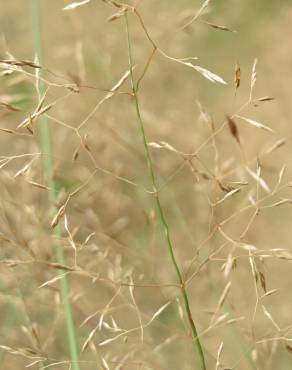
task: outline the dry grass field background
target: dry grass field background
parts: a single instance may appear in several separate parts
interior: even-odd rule
[[[290,1],[228,0],[214,1],[168,0],[106,1],[15,0],[2,2],[0,14],[0,277],[0,369],[57,369],[88,370],[99,369],[150,370],[230,369],[287,370],[292,362],[292,270],[291,213],[292,208],[291,117],[290,89],[292,53],[290,49],[292,9]],[[199,337],[191,327],[192,319]]]

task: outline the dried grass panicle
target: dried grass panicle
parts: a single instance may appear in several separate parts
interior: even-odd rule
[[[285,120],[291,110],[280,91],[287,92],[285,84],[278,85],[282,70],[277,66],[278,83],[274,81],[268,64],[278,56],[276,45],[273,55],[264,53],[265,45],[257,50],[249,43],[249,53],[242,53],[245,30],[234,12],[221,14],[215,3],[209,0],[193,4],[154,2],[103,0],[68,1],[62,5],[33,0],[34,5],[41,5],[46,16],[42,21],[44,60],[32,50],[26,38],[15,33],[0,40],[4,54],[0,57],[0,135],[1,143],[0,164],[1,198],[0,206],[1,284],[0,315],[4,318],[0,348],[0,367],[49,369],[64,366],[73,370],[97,368],[112,369],[264,369],[289,366],[292,349],[289,316],[291,309],[287,293],[291,284],[289,271],[292,258],[290,238],[291,179],[289,126]],[[4,2],[2,8],[12,20],[14,2]],[[19,18],[20,26],[29,32],[28,23]],[[35,31],[35,43],[40,46],[40,33]],[[56,29],[45,27],[53,18]],[[261,42],[253,27],[254,42]],[[251,54],[260,57],[248,61]],[[239,1],[243,11],[247,5]]]

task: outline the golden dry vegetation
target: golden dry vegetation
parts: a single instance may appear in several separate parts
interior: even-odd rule
[[[0,16],[0,168],[1,190],[0,217],[0,314],[1,320],[0,369],[57,369],[88,370],[99,369],[150,370],[231,369],[288,370],[292,359],[291,284],[291,204],[292,200],[290,79],[292,54],[290,48],[292,7],[289,1],[205,1],[146,0],[122,2],[114,0],[66,1],[13,0],[2,2]]]

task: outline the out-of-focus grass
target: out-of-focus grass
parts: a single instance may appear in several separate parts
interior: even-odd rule
[[[119,89],[120,93],[105,102],[80,130],[83,146],[74,130],[86,117],[128,69],[126,39],[123,21],[105,22],[114,10],[102,2],[93,1],[73,11],[61,11],[67,2],[42,2],[42,19],[44,66],[52,72],[43,71],[46,80],[63,85],[81,80],[82,84],[97,88],[82,88],[76,94],[64,86],[50,85],[45,104],[58,101],[48,113],[54,153],[54,177],[58,190],[57,209],[64,203],[67,195],[84,183],[83,188],[69,200],[66,212],[71,239],[64,226],[64,218],[59,219],[64,236],[59,241],[64,248],[67,268],[74,268],[74,242],[78,251],[77,260],[79,271],[67,271],[71,289],[70,294],[80,348],[81,369],[107,368],[116,369],[123,360],[125,369],[193,369],[193,351],[177,288],[172,285],[176,282],[160,231],[152,195],[144,191],[151,189],[136,122],[129,80]],[[247,171],[241,150],[226,126],[190,163],[175,152],[150,147],[161,190],[160,195],[173,238],[175,254],[186,278],[199,271],[187,286],[192,312],[200,333],[207,329],[226,285],[231,280],[230,290],[216,317],[229,313],[222,323],[237,317],[242,320],[210,330],[201,336],[208,366],[215,368],[218,349],[222,341],[221,368],[250,369],[286,369],[290,362],[290,315],[292,302],[288,293],[290,288],[290,203],[261,209],[244,236],[240,238],[255,211],[253,207],[241,214],[236,212],[251,204],[249,199],[268,195]],[[141,84],[140,101],[149,141],[157,143],[164,141],[183,153],[191,153],[212,135],[212,126],[199,118],[198,101],[213,119],[215,129],[219,128],[226,115],[232,115],[248,98],[253,60],[258,57],[255,96],[273,96],[276,100],[249,107],[241,114],[272,127],[275,133],[265,132],[235,118],[246,160],[254,172],[258,156],[262,177],[272,190],[277,183],[281,169],[286,164],[282,184],[289,183],[291,176],[290,136],[289,65],[292,55],[287,48],[290,28],[291,7],[288,1],[211,1],[210,11],[202,19],[234,29],[237,33],[222,32],[198,21],[183,32],[179,28],[199,6],[199,2],[150,0],[139,3],[138,9],[151,36],[163,50],[173,57],[198,56],[196,63],[224,77],[228,86],[213,84],[194,71],[156,54]],[[42,152],[39,143],[40,122],[36,122],[33,135],[16,129],[17,125],[35,109],[38,97],[33,92],[34,70],[24,66],[27,76],[22,72],[0,77],[0,102],[5,102],[23,110],[17,113],[1,106],[1,128],[16,130],[16,134],[1,132],[1,160],[19,155],[1,167],[1,282],[0,315],[4,317],[1,344],[11,348],[2,352],[1,365],[4,369],[21,369],[41,355],[53,362],[69,360],[65,336],[65,323],[58,280],[42,288],[37,288],[57,276],[59,269],[53,253],[54,238],[50,236],[51,216],[46,202],[47,190],[36,185],[46,183],[41,170],[42,156],[37,155],[25,174],[13,176],[33,158],[22,155]],[[1,5],[1,59],[34,60],[29,6],[18,0]],[[132,34],[135,78],[139,76],[152,50],[136,17],[129,13]],[[241,190],[212,209],[210,205],[226,195],[212,177],[214,173],[229,185],[234,181],[248,182]],[[259,302],[255,316],[255,284],[250,262],[257,266],[258,294],[263,295],[263,278],[267,290],[280,289]],[[260,205],[272,205],[292,195],[288,186]],[[233,87],[235,62],[241,65],[241,84],[235,99]],[[166,302],[171,302],[144,331],[142,340],[141,322],[145,325]],[[103,346],[98,344],[121,333],[115,324],[124,330],[138,328]],[[288,143],[268,154],[260,154],[283,137]],[[27,329],[33,323],[42,353],[35,346]],[[223,272],[232,256],[237,261],[225,279]],[[213,234],[210,230],[233,214],[237,215]],[[91,333],[92,339],[82,353],[81,348]],[[250,257],[246,244],[257,247]],[[269,250],[283,247],[286,252]],[[215,147],[220,155],[216,162]],[[94,166],[99,167],[93,177]],[[135,284],[133,292],[128,285]]]

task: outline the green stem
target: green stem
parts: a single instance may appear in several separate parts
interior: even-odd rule
[[[64,306],[64,310],[69,348],[72,365],[72,370],[80,370],[78,355],[78,348],[70,298],[70,289],[67,277],[65,274],[60,281],[61,294]],[[48,193],[48,199],[50,207],[55,210],[56,197],[57,193],[53,175],[53,169],[52,150],[47,116],[42,115],[40,120],[41,142],[43,150],[44,166],[44,170],[46,174],[46,180],[49,188]],[[40,14],[40,0],[32,0],[32,12],[33,26],[34,46],[38,59],[40,65],[42,65],[42,48],[41,37]],[[65,264],[64,250],[60,244],[55,247],[57,262],[63,265]],[[44,84],[40,79],[38,89],[40,97],[44,96],[45,90]],[[61,236],[61,229],[57,226],[54,230],[54,236],[59,240]]]
[[[133,65],[131,45],[127,13],[125,13],[125,19],[127,39],[130,75],[132,91],[135,103],[136,114],[143,142],[145,155],[147,162],[151,180],[155,195],[155,199],[160,221],[165,235],[169,254],[177,276],[181,289],[182,296],[187,316],[191,330],[198,359],[199,365],[202,370],[206,370],[206,367],[204,355],[202,347],[192,315],[190,307],[189,300],[185,285],[183,280],[182,275],[175,257],[173,245],[171,240],[169,228],[160,200],[157,190],[156,179],[149,149],[147,143],[147,139],[142,118],[141,115],[137,90],[135,86],[133,72]]]

